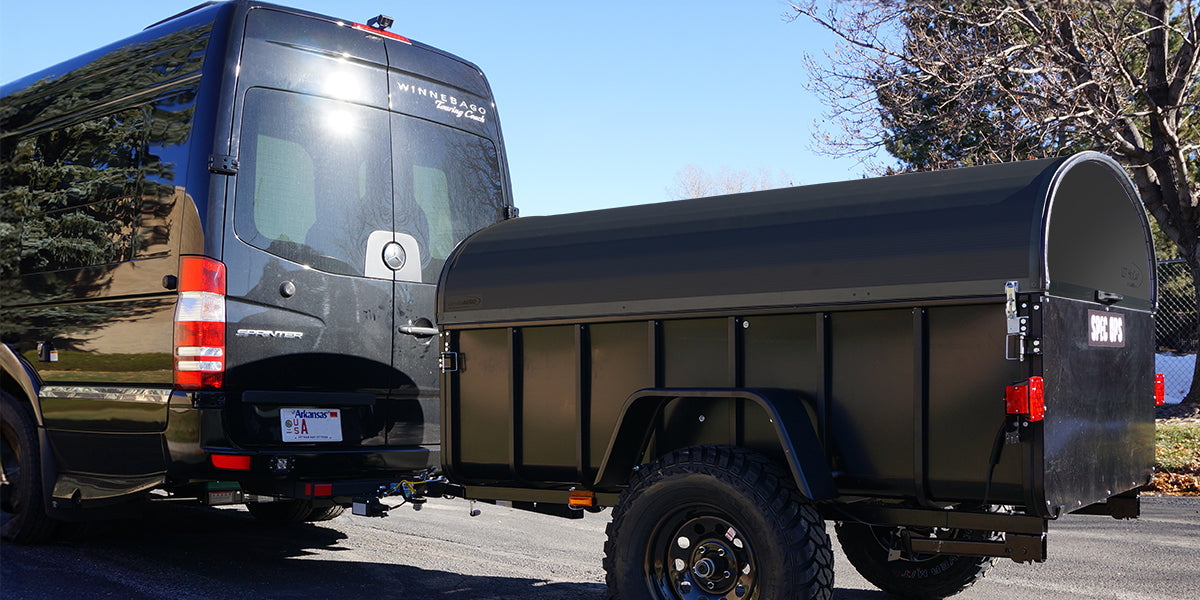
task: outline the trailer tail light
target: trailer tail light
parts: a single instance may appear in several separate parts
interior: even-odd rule
[[[246,471],[250,470],[251,464],[251,457],[242,455],[228,455],[212,454],[211,461],[215,468],[229,470],[241,470]]]
[[[1007,414],[1027,417],[1029,421],[1040,421],[1044,419],[1045,411],[1044,388],[1044,381],[1042,377],[1036,376],[1030,378],[1026,384],[1007,386],[1006,391]]]
[[[1161,406],[1165,404],[1165,375],[1160,373],[1155,375],[1155,406]]]
[[[175,314],[174,351],[174,376],[176,388],[186,390],[218,389],[222,386],[225,367],[225,316],[226,267],[220,262],[206,257],[184,256],[180,262],[179,293]]]

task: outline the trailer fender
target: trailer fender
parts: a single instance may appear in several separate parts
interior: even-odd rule
[[[813,501],[832,499],[837,495],[832,474],[819,440],[801,400],[791,391],[775,389],[745,389],[649,388],[634,393],[625,402],[595,481],[594,489],[611,488],[626,483],[627,473],[640,463],[660,415],[670,401],[681,398],[715,398],[740,399],[756,403],[767,413],[773,425],[788,467],[801,494]]]

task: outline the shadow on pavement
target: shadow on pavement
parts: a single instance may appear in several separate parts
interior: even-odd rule
[[[387,555],[392,550],[381,543],[378,560],[363,557],[361,547],[341,561],[336,554],[350,550],[339,545],[348,535],[334,528],[311,524],[282,528],[263,525],[243,511],[218,510],[181,506],[150,506],[140,519],[68,527],[61,540],[43,546],[26,547],[3,544],[0,565],[6,600],[83,597],[120,597],[134,599],[189,599],[250,598],[263,599],[360,598],[390,598],[456,600],[542,599],[549,600],[604,599],[606,586],[598,583],[551,582],[526,578],[472,575],[395,563],[399,561],[422,564],[421,557]],[[890,597],[878,591],[835,589],[833,600],[883,600]]]
[[[447,600],[528,598],[553,600],[603,598],[603,584],[567,583],[499,576],[473,576],[394,563],[386,546],[379,547],[380,561],[364,558],[361,548],[342,561],[336,555],[349,549],[337,545],[348,536],[335,528],[309,524],[282,528],[263,525],[244,512],[177,506],[151,506],[141,519],[69,526],[59,540],[42,546],[0,545],[0,578],[4,583],[4,600],[112,597],[135,599],[193,599],[250,598],[261,599],[364,598],[434,598]],[[420,564],[422,558],[409,556],[404,561]]]

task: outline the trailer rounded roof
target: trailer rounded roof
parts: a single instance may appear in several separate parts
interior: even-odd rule
[[[1021,289],[1094,301],[1097,291],[1120,296],[1118,306],[1151,311],[1155,297],[1154,264],[1148,222],[1132,184],[1120,165],[1102,154],[1087,152],[1068,157],[867,179],[507,221],[477,233],[462,243],[448,259],[439,284],[438,319],[444,325],[647,316],[681,313],[1000,297],[1007,281],[1017,281]]]

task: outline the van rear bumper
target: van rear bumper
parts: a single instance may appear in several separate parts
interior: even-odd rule
[[[193,482],[203,480],[236,481],[248,493],[298,498],[328,496],[329,487],[322,487],[319,494],[313,491],[312,484],[333,485],[334,496],[353,495],[374,490],[378,485],[398,482],[440,464],[440,449],[436,446],[420,446],[363,450],[311,451],[280,448],[249,450],[225,447],[205,446],[200,449],[210,458],[202,463],[193,463],[168,475],[169,480]],[[217,464],[234,468],[218,468]],[[219,457],[214,464],[213,456]]]

